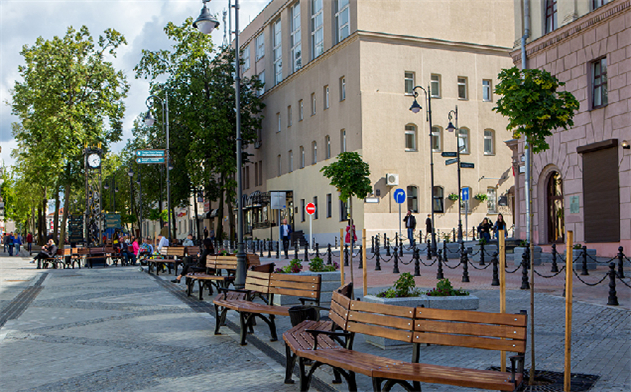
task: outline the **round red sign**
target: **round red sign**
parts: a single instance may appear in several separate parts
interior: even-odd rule
[[[305,208],[307,214],[312,215],[315,213],[316,209],[315,204],[313,203],[308,203]]]

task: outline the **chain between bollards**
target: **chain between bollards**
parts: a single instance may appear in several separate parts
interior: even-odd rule
[[[615,265],[614,261],[609,264],[609,272],[608,272],[610,280],[609,285],[609,290],[608,301],[607,305],[617,306],[619,305],[618,300],[616,293],[615,284],[616,274]]]
[[[491,262],[493,266],[493,273],[491,286],[498,286],[500,285],[499,278],[498,264],[499,264],[498,256],[498,252],[494,252],[492,257]]]

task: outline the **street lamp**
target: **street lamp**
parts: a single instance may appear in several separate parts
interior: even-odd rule
[[[431,94],[428,94],[429,86],[427,90],[421,86],[416,86],[413,88],[414,96],[414,100],[410,110],[414,113],[419,113],[422,109],[421,105],[417,102],[418,92],[414,91],[419,88],[424,92],[427,103],[426,119],[429,123],[429,135],[430,141],[429,145],[430,149],[430,160],[431,182],[430,198],[431,220],[431,224],[432,228],[431,237],[432,244],[430,252],[436,254],[436,249],[437,245],[436,243],[434,219],[435,219],[434,212],[434,172],[433,149],[433,141],[432,134],[433,130],[431,104]]]
[[[455,110],[451,110],[448,114],[449,123],[446,129],[449,132],[455,132],[457,143],[456,145],[457,149],[457,167],[458,189],[458,241],[462,243],[463,237],[462,227],[461,208],[462,191],[461,188],[461,169],[460,154],[461,150],[460,141],[460,135],[458,125],[458,108],[456,105]],[[452,113],[455,121],[455,126],[453,125],[452,121]]]
[[[142,194],[141,177],[141,173],[139,172],[138,174],[137,181],[136,181],[139,187],[139,219],[140,225],[139,230],[140,238],[142,238],[142,215],[143,217],[142,210]]]
[[[235,100],[236,122],[236,156],[237,168],[236,172],[237,178],[237,241],[237,270],[234,284],[236,289],[242,289],[245,285],[245,279],[247,270],[246,255],[244,251],[243,234],[243,200],[242,196],[243,192],[242,175],[242,150],[241,127],[240,98],[240,84],[241,80],[240,76],[239,35],[239,0],[235,0],[235,4],[230,6],[235,9],[235,63],[234,67],[235,73]],[[203,0],[204,6],[200,15],[192,25],[205,35],[210,34],[215,28],[219,26],[219,22],[211,17],[206,5],[211,0]]]
[[[134,171],[130,168],[127,173],[130,179],[130,207],[129,209],[130,215],[133,215],[133,181]],[[133,222],[131,225],[131,230],[133,233]]]
[[[155,95],[149,96],[146,101],[146,104],[149,109],[144,120],[146,126],[153,126],[155,123],[155,119],[150,110],[155,99],[162,105],[162,122],[163,130],[165,130],[166,136],[166,150],[165,165],[169,165],[169,170],[167,170],[166,178],[167,186],[167,204],[168,212],[167,216],[168,228],[168,238],[171,243],[171,232],[172,234],[171,225],[172,224],[171,217],[171,205],[170,182],[169,172],[171,168],[170,159],[170,148],[169,125],[168,91],[164,90],[165,96],[164,100]]]

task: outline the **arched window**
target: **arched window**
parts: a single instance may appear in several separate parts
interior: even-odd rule
[[[458,145],[461,154],[469,154],[470,152],[470,146],[469,142],[470,130],[467,128],[460,128],[458,134],[459,134],[458,139]]]
[[[414,213],[418,213],[418,187],[414,186],[408,186],[407,189],[407,208]]]
[[[442,150],[442,131],[441,127],[437,126],[432,126],[432,137],[431,135],[432,151],[435,152],[441,152]]]
[[[494,147],[495,143],[494,142],[494,137],[495,135],[494,130],[490,129],[485,129],[484,132],[484,155],[493,155],[495,154]]]
[[[434,186],[433,189],[433,202],[432,200],[433,211],[437,213],[443,213],[444,211],[444,191],[442,187],[438,186]]]
[[[416,145],[417,135],[417,127],[413,124],[409,124],[405,126],[405,150],[408,151],[416,151],[417,149]]]

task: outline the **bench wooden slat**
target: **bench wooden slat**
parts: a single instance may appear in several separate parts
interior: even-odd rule
[[[351,332],[360,333],[375,336],[384,337],[390,339],[397,340],[405,342],[412,343],[413,333],[409,330],[405,330],[395,329],[378,326],[356,323],[349,320],[347,326],[347,330]],[[426,335],[424,333],[418,335]]]
[[[272,273],[270,277],[270,281],[277,281],[284,282],[282,281],[303,282],[309,282],[313,283],[318,282],[320,276],[316,275],[310,276],[284,274],[282,273]]]
[[[416,318],[419,319],[449,320],[454,321],[504,325],[519,326],[525,325],[526,321],[526,315],[520,314],[512,314],[490,313],[474,311],[456,310],[449,310],[426,308],[416,308]]]
[[[269,286],[269,293],[301,297],[314,298],[319,298],[319,291],[315,291],[318,289],[309,290],[305,290],[289,289]]]
[[[351,310],[382,314],[391,316],[406,317],[410,318],[414,317],[415,307],[406,307],[402,306],[381,304],[358,301],[352,300],[350,306]]]
[[[492,338],[477,337],[460,335],[454,335],[424,332],[422,333],[414,333],[413,343],[421,343],[436,344],[448,346],[454,346],[475,348],[491,350],[518,352],[516,353],[524,352],[526,347],[526,342],[522,340],[507,340]]]
[[[269,305],[257,303],[246,301],[240,301],[237,310],[241,312],[254,313],[275,314],[273,315],[289,316],[289,307],[281,306]]]
[[[298,351],[300,356],[309,359],[329,364],[334,367],[339,367],[371,377],[374,367],[391,367],[401,362],[393,360],[348,349],[343,349],[302,350]]]
[[[262,285],[246,281],[245,286],[245,290],[258,292],[260,293],[267,294],[269,289],[270,288],[266,285]]]
[[[349,312],[349,322],[357,322],[395,328],[410,331],[413,329],[414,322],[412,318],[402,318],[369,313],[361,313],[353,310]]]
[[[271,274],[269,273],[254,271],[250,271],[247,271],[247,277],[256,278],[260,279],[267,280],[269,281],[270,277]]]
[[[270,280],[270,285],[281,288],[286,288],[302,290],[316,290],[318,287],[318,282],[306,282],[284,281]]]
[[[414,331],[432,332],[436,332],[452,334],[458,334],[479,336],[486,337],[496,337],[522,340],[526,340],[526,327],[521,327],[498,325],[491,325],[468,323],[451,322],[427,320],[416,320]]]

